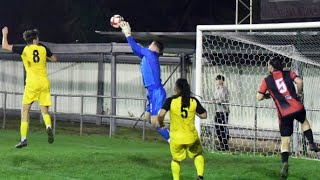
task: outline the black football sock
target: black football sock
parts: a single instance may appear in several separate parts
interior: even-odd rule
[[[283,152],[281,153],[282,163],[283,163],[287,162],[288,164],[289,153],[287,152]]]
[[[314,144],[313,134],[311,129],[310,129],[304,132],[305,137],[308,139],[308,140],[310,144]]]

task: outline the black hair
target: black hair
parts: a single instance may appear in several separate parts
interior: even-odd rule
[[[279,57],[274,57],[270,59],[269,62],[272,67],[276,70],[284,71],[283,70],[283,58]]]
[[[182,97],[182,107],[190,107],[190,101],[191,93],[190,86],[187,80],[183,78],[179,78],[176,82],[176,86],[179,90],[179,95],[178,93],[175,97],[183,96]]]
[[[153,43],[158,47],[160,55],[163,51],[164,47],[162,43],[160,41],[154,40]]]
[[[225,81],[225,77],[221,75],[217,75],[216,80],[220,80]]]
[[[36,29],[32,29],[34,30],[28,30],[23,33],[23,38],[27,43],[28,44],[32,44],[33,42],[33,40],[37,39],[39,36],[39,31]]]

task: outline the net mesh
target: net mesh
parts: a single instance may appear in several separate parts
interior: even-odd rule
[[[280,153],[280,137],[277,113],[274,104],[272,100],[265,100],[261,102],[257,102],[256,97],[257,91],[262,79],[268,75],[267,64],[268,60],[272,57],[279,56],[284,58],[284,65],[286,69],[291,69],[304,79],[304,104],[307,111],[307,116],[313,129],[315,141],[320,143],[320,101],[319,97],[320,77],[320,33],[318,29],[308,29],[297,32],[290,30],[285,31],[251,32],[223,32],[203,31],[202,42],[202,93],[204,105],[208,112],[208,119],[201,122],[201,136],[204,147],[212,151],[228,151],[242,153],[251,153],[267,155],[272,155]],[[291,145],[291,152],[296,156],[300,156],[312,158],[318,158],[318,155],[309,151],[307,147],[307,143],[304,138],[298,123],[296,122]],[[224,83],[229,92],[229,103],[224,104],[229,108],[229,113],[216,113],[217,105],[214,100],[217,87],[216,80],[216,75],[222,75],[226,78]]]

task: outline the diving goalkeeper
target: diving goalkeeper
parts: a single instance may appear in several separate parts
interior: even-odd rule
[[[158,114],[166,98],[166,93],[161,82],[160,67],[159,61],[159,57],[163,50],[163,45],[158,41],[154,41],[150,44],[148,48],[143,47],[137,44],[131,35],[131,30],[130,26],[128,22],[123,21],[120,25],[122,31],[126,37],[128,42],[133,50],[133,53],[141,58],[141,62],[140,64],[142,77],[144,86],[147,90],[147,97],[148,103],[146,109],[145,119],[149,121],[151,115],[151,121],[152,125],[156,128],[160,135],[168,142],[170,142],[169,132],[164,126],[160,127],[158,120]]]

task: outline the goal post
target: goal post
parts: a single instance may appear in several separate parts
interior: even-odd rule
[[[268,75],[267,64],[269,59],[276,56],[284,59],[284,65],[286,69],[295,71],[300,76],[304,79],[304,102],[307,112],[307,117],[311,123],[315,136],[315,141],[320,143],[320,92],[316,89],[320,89],[320,22],[308,22],[304,23],[293,23],[237,25],[198,25],[196,33],[196,53],[194,79],[195,93],[201,100],[208,112],[208,119],[202,121],[198,118],[194,121],[204,147],[210,151],[220,152],[221,151],[270,155],[278,154],[280,149],[280,138],[277,114],[273,100],[266,100],[258,103],[255,97],[261,80]],[[230,96],[229,103],[221,103],[229,108],[229,112],[224,114],[228,118],[228,123],[222,123],[215,120],[217,103],[213,100],[216,87],[215,79],[217,75],[221,75],[225,77],[225,85],[228,89]],[[306,143],[298,123],[297,122],[292,139],[291,151],[293,155],[314,158],[319,157],[306,149]],[[224,144],[228,143],[228,149]]]
[[[248,24],[228,25],[197,25],[197,34],[199,30],[200,32],[204,31],[238,31],[243,30],[247,31],[258,30],[280,30],[299,29],[306,29],[319,28],[320,26],[320,22],[301,22],[297,23],[283,23],[263,24]]]
[[[202,51],[202,31],[197,28],[196,37],[196,51],[195,74],[195,79],[194,77],[195,82],[193,83],[195,86],[195,93],[198,97],[198,98],[202,96]],[[199,137],[201,133],[201,121],[199,117],[197,116],[196,115],[195,122],[195,126],[198,132],[199,132]]]

